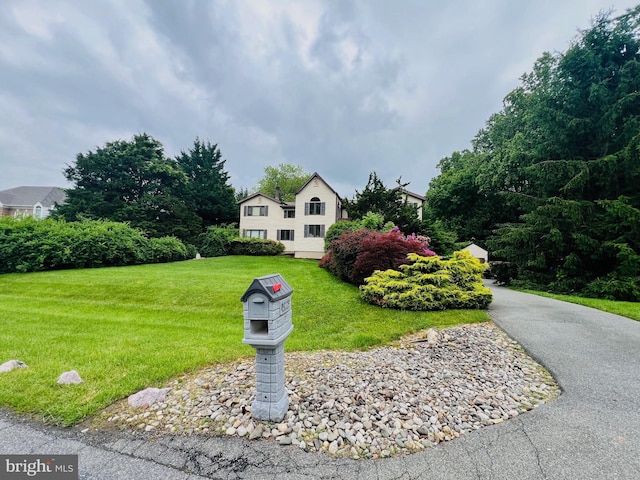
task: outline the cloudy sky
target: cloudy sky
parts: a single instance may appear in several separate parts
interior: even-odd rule
[[[253,188],[266,166],[284,163],[299,164],[309,172],[318,171],[341,195],[350,196],[365,185],[372,170],[390,187],[400,175],[414,192],[424,194],[441,158],[466,147],[491,114],[500,110],[504,98],[544,51],[565,51],[579,28],[586,28],[597,13],[613,9],[619,15],[639,0],[162,0],[2,0],[0,15],[0,190],[22,185],[53,185],[68,187],[61,170],[83,153],[109,142],[146,132],[162,143],[169,158],[191,147],[196,136],[219,145],[234,187]]]

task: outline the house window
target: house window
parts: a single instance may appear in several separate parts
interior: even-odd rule
[[[243,237],[247,238],[251,238],[266,239],[267,237],[267,230],[251,229],[246,229],[244,230],[243,231]]]
[[[294,239],[294,230],[277,230],[277,240],[280,241],[293,241]]]
[[[268,206],[245,206],[244,209],[244,216],[268,216]]]
[[[318,197],[313,197],[310,202],[305,203],[305,215],[325,215],[325,202],[321,202]]]
[[[304,225],[304,234],[305,238],[323,238],[325,234],[325,225]]]
[[[284,218],[295,218],[295,210],[293,209],[286,209],[288,210],[284,210]]]
[[[38,205],[38,206],[35,207],[35,218],[39,218],[38,219],[42,218],[42,207]]]

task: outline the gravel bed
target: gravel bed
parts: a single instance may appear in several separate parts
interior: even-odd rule
[[[176,379],[167,384],[169,391],[164,402],[144,408],[131,408],[124,399],[102,413],[102,423],[117,428],[159,433],[239,436],[252,440],[261,439],[348,458],[378,458],[419,451],[444,441],[452,440],[467,432],[506,421],[558,396],[560,391],[548,372],[526,355],[518,344],[510,339],[491,322],[438,330],[430,330],[404,338],[395,345],[358,352],[327,351],[285,353],[286,388],[290,399],[289,410],[280,424],[252,420],[250,410],[254,395],[255,373],[253,359],[218,365]]]

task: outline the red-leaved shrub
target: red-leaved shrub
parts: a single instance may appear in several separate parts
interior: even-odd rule
[[[422,256],[430,256],[435,255],[428,247],[428,238],[413,235],[405,237],[402,233],[395,229],[387,233],[382,233],[364,229],[353,232],[347,232],[332,242],[329,250],[320,262],[320,266],[327,269],[339,278],[359,286],[364,283],[364,279],[370,276],[377,270],[397,269],[401,265],[407,263],[407,253],[416,253]]]

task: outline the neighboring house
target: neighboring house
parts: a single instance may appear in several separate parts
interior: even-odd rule
[[[63,204],[66,200],[66,193],[60,188],[56,187],[22,186],[6,190],[0,191],[0,217],[5,216],[21,217],[22,216],[32,216],[36,218],[46,218],[55,207],[56,204]]]
[[[421,221],[423,217],[423,211],[423,207],[426,200],[426,197],[420,195],[409,191],[405,189],[401,189],[403,202],[405,199],[408,204],[415,206],[417,210],[418,217]]]
[[[464,251],[469,251],[473,257],[475,257],[479,259],[481,263],[488,263],[488,251],[484,249],[473,243],[462,249]]]
[[[276,192],[276,198],[258,192],[238,202],[240,206],[240,232],[243,237],[270,239],[282,242],[285,246],[285,253],[292,254],[297,258],[307,258],[320,259],[324,254],[324,236],[329,227],[339,220],[347,218],[347,213],[343,207],[341,197],[318,173],[314,173],[296,193],[295,202],[282,202]],[[419,217],[422,218],[422,206],[426,198],[403,189],[403,197],[411,204],[416,205]]]

